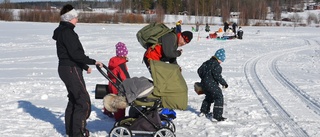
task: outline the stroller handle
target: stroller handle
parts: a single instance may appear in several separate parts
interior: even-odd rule
[[[119,91],[121,89],[118,85],[113,82],[110,78],[107,73],[109,73],[110,74],[118,81],[116,82],[122,83],[122,81],[116,76],[115,75],[108,67],[103,64],[103,68],[108,72],[106,73],[106,72],[102,70],[100,66],[97,64],[96,67],[101,74],[107,79],[108,79],[109,83],[110,81],[114,87],[115,86]]]

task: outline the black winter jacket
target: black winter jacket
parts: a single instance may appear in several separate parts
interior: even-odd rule
[[[219,83],[220,84],[224,86],[227,85],[226,81],[223,79],[221,74],[222,72],[222,68],[219,63],[217,59],[214,57],[211,58],[205,62],[199,67],[197,71],[199,76],[201,79],[201,84],[204,90],[212,89],[212,87],[218,87],[219,87]],[[214,88],[216,89],[218,88]]]
[[[65,22],[61,21],[59,25],[54,31],[53,37],[52,38],[57,41],[56,42],[57,55],[59,59],[59,66],[77,66],[83,69],[88,70],[89,66],[87,65],[94,65],[96,61],[92,59],[85,55],[84,50],[77,34],[74,30],[75,26],[71,23],[69,22]]]

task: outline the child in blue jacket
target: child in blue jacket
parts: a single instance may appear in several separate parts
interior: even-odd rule
[[[204,93],[205,93],[205,98],[202,103],[200,111],[201,111],[200,116],[206,115],[204,116],[209,117],[211,117],[210,108],[212,103],[214,103],[213,112],[213,118],[217,120],[218,121],[223,121],[227,119],[222,116],[223,112],[223,108],[224,100],[221,88],[219,86],[220,83],[224,88],[228,88],[228,85],[221,75],[222,71],[222,67],[219,65],[224,61],[226,57],[225,55],[225,51],[223,48],[216,51],[215,55],[201,65],[197,71],[201,79],[201,83],[200,84]]]

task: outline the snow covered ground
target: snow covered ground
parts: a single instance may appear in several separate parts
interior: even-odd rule
[[[203,31],[199,33],[194,32],[194,39],[187,45],[183,47],[183,55],[177,59],[182,68],[182,72],[188,85],[188,109],[184,111],[176,110],[177,118],[173,121],[176,127],[176,137],[183,137],[244,136],[280,137],[285,136],[307,136],[316,137],[320,136],[320,37],[319,28],[309,27],[294,28],[290,27],[243,27],[244,33],[244,40],[222,40],[206,39],[207,33]],[[67,102],[67,93],[64,85],[57,74],[57,61],[55,43],[52,39],[52,33],[59,23],[4,22],[0,21],[0,98],[1,102],[0,109],[0,135],[6,137],[60,137],[65,135],[64,124],[64,112]],[[145,66],[141,63],[144,50],[137,41],[135,33],[145,25],[137,25],[123,24],[119,25],[99,24],[78,24],[75,30],[78,34],[88,56],[107,64],[110,57],[115,55],[114,45],[120,41],[126,43],[128,48],[130,61],[128,63],[130,76],[139,76],[151,77]],[[215,53],[218,48],[225,48],[227,57],[226,61],[222,64],[224,77],[229,84],[229,88],[224,90],[225,104],[224,116],[229,119],[223,122],[213,123],[206,118],[197,116],[204,96],[196,94],[193,89],[193,83],[200,80],[196,72],[198,67]],[[113,126],[114,121],[101,113],[102,101],[94,99],[95,84],[106,84],[107,80],[98,72],[95,66],[90,66],[94,68],[92,75],[84,73],[87,89],[91,97],[92,105],[92,112],[87,125],[92,137],[106,137]],[[183,30],[190,30],[192,26],[182,26]],[[211,26],[211,30],[218,30],[218,26]]]

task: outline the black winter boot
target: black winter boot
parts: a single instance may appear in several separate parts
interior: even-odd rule
[[[214,106],[213,113],[213,118],[217,120],[218,121],[223,121],[227,118],[222,117],[223,111],[223,106]]]
[[[228,118],[225,118],[221,116],[222,117],[212,117],[218,121],[224,121]]]

